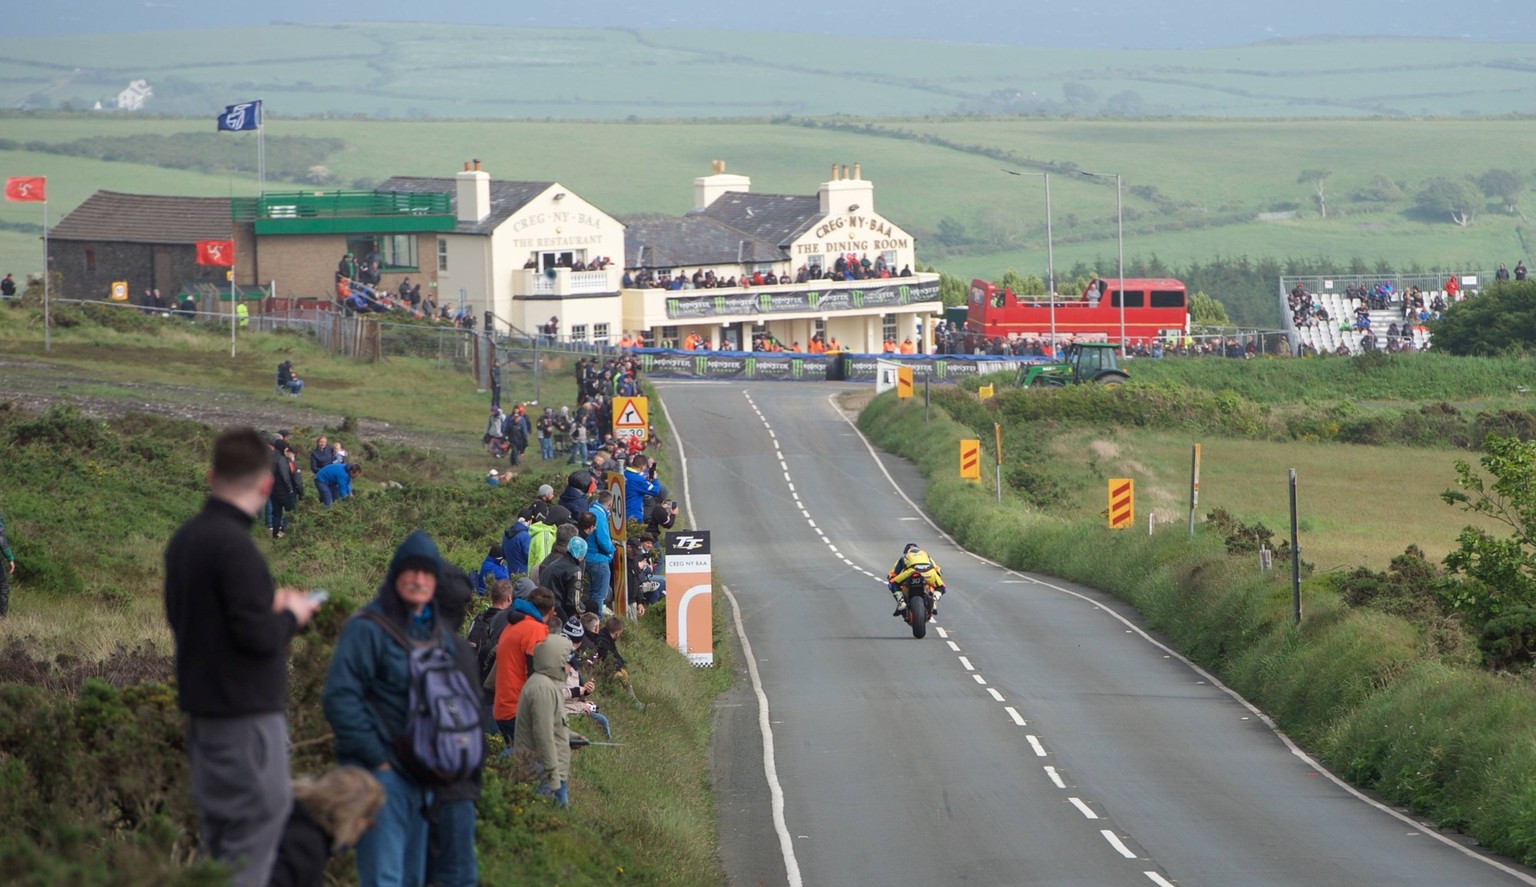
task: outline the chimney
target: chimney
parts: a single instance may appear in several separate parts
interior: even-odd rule
[[[481,169],[481,163],[479,159],[466,161],[464,170],[456,174],[455,179],[456,215],[459,222],[474,224],[483,220],[489,215],[491,206],[489,175]]]
[[[699,177],[694,180],[695,200],[694,211],[700,211],[706,208],[725,193],[732,192],[750,193],[750,178],[742,175],[727,174],[725,160],[714,160],[711,165],[713,172],[711,176]]]
[[[838,215],[853,214],[864,216],[874,213],[874,187],[872,182],[861,179],[861,164],[855,163],[849,176],[849,166],[833,164],[831,180],[821,183],[818,194],[821,215]]]

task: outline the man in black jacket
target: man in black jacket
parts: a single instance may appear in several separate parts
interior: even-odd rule
[[[296,511],[300,484],[289,458],[291,450],[285,437],[274,438],[272,446],[271,472],[274,480],[270,496],[272,511],[272,539],[283,538],[286,534],[284,526],[284,511]]]
[[[200,512],[176,531],[165,552],[165,609],[173,635],[180,708],[190,714],[187,739],[193,798],[201,814],[202,853],[233,867],[233,885],[266,885],[291,802],[287,723],[285,717],[289,640],[320,606],[297,589],[277,589],[249,530],[273,486],[271,451],[252,429],[238,429],[222,433],[214,444],[209,496]]]

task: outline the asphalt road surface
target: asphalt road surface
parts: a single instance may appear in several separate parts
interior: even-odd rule
[[[1016,573],[966,554],[930,525],[920,510],[922,479],[908,463],[872,450],[837,408],[828,385],[661,382],[658,386],[682,450],[684,498],[696,528],[711,530],[715,576],[728,592],[714,600],[737,630],[741,665],[738,686],[717,708],[714,762],[723,860],[732,885],[1164,885],[1356,887],[1536,884],[1532,871],[1479,853],[1343,786],[1274,732],[1261,715],[1142,629],[1135,614],[1106,594],[1047,577]],[[893,610],[882,579],[908,540],[920,543],[940,564],[950,591],[927,638],[917,641]]]

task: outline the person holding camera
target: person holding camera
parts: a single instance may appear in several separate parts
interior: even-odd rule
[[[640,521],[646,520],[646,498],[661,499],[666,498],[666,487],[656,480],[656,461],[639,452],[630,457],[625,473],[625,511],[627,520]]]

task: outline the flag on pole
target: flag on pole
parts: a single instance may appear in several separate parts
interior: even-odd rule
[[[46,177],[12,177],[6,179],[5,192],[6,200],[22,202],[46,202]]]
[[[197,264],[229,267],[233,267],[235,254],[234,242],[230,239],[221,241],[200,241],[196,242],[197,252]]]
[[[257,100],[226,106],[225,112],[218,116],[218,131],[238,131],[261,130],[261,101]]]

